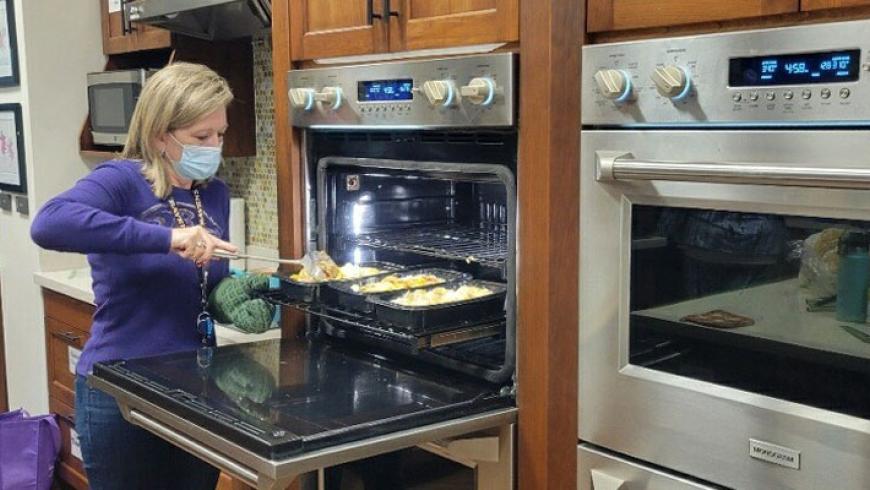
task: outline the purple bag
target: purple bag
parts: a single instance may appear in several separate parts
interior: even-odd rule
[[[51,487],[56,459],[60,450],[61,440],[60,430],[53,415],[46,415],[31,417],[22,409],[0,414],[0,490],[47,490]]]

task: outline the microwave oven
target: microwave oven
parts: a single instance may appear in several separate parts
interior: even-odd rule
[[[94,143],[100,145],[121,146],[125,144],[130,121],[141,90],[145,82],[156,70],[144,69],[132,69],[91,73],[87,74],[88,92],[88,98],[91,128]]]

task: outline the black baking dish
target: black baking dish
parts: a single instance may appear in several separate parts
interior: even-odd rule
[[[291,273],[276,272],[274,275],[280,279],[280,289],[286,300],[313,303],[320,299],[321,286],[328,284],[350,282],[360,280],[359,278],[339,281],[307,282],[296,281],[291,278]],[[394,263],[377,261],[370,261],[357,264],[361,267],[373,267],[386,271],[369,277],[364,279],[376,277],[395,272],[404,270],[404,267]]]
[[[450,269],[434,268],[418,268],[390,274],[384,274],[356,280],[328,283],[327,287],[322,289],[320,298],[321,302],[327,305],[347,310],[365,313],[372,313],[375,305],[367,300],[368,296],[374,298],[385,295],[391,295],[413,289],[417,289],[435,286],[431,285],[379,293],[362,293],[354,291],[353,287],[377,282],[387,275],[397,275],[401,277],[424,274],[432,274],[445,280],[440,285],[450,285],[462,281],[471,280],[471,275]]]
[[[447,285],[446,287],[455,288],[464,285],[484,287],[492,290],[493,294],[469,300],[428,306],[403,306],[391,302],[405,292],[392,293],[369,298],[370,303],[374,305],[377,320],[385,324],[412,332],[428,331],[450,327],[479,323],[504,317],[505,313],[505,301],[507,289],[506,284],[479,280],[469,280]],[[418,289],[433,289],[442,285]]]

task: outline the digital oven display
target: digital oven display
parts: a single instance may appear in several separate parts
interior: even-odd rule
[[[860,49],[835,51],[736,58],[730,59],[729,72],[729,86],[734,87],[790,85],[856,81],[859,77]]]
[[[386,80],[364,81],[358,82],[358,101],[363,102],[390,101],[401,101],[413,99],[413,79],[394,79],[392,80]]]

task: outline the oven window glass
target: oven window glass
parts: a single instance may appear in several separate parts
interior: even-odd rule
[[[632,211],[632,237],[630,299],[630,362],[636,365],[870,419],[870,327],[867,317],[868,289],[870,278],[870,222],[836,220],[811,217],[635,205]]]
[[[91,109],[92,125],[96,128],[105,130],[110,129],[123,130],[127,124],[127,114],[125,108],[126,93],[130,90],[122,86],[108,86],[103,88],[93,88],[93,93]]]

